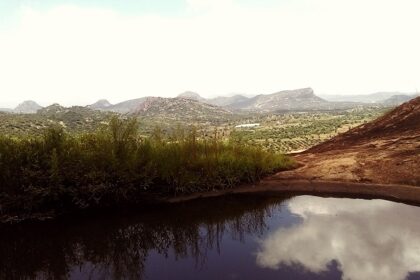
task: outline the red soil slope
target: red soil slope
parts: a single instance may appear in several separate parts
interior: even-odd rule
[[[278,179],[297,178],[314,180],[337,181],[382,184],[396,184],[420,186],[420,96],[408,102],[403,104],[376,120],[353,129],[332,139],[314,147],[294,157],[301,163],[302,167],[292,171],[280,173],[274,176]]]

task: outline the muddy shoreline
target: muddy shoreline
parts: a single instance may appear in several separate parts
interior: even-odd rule
[[[255,184],[250,184],[242,185],[232,189],[196,193],[189,195],[183,195],[175,197],[162,197],[151,199],[145,205],[99,209],[82,211],[75,213],[65,213],[54,215],[37,214],[29,216],[16,218],[3,216],[0,220],[0,225],[45,222],[64,218],[82,216],[88,216],[91,214],[104,214],[111,213],[115,210],[144,211],[153,211],[153,207],[181,203],[200,199],[213,198],[231,195],[264,196],[276,196],[291,197],[299,195],[310,195],[326,197],[338,197],[368,199],[383,199],[418,206],[420,206],[420,187],[407,185],[387,184],[360,183],[356,182],[334,181],[304,179],[300,178],[281,178],[281,172],[266,178]]]
[[[233,189],[193,194],[189,195],[161,199],[160,203],[175,203],[204,198],[217,197],[226,195],[237,194],[279,195],[300,195],[305,194],[309,195],[330,196],[338,196],[359,198],[382,199],[414,205],[420,205],[420,187],[408,185],[363,183],[339,181],[309,180],[311,179],[280,179],[273,177],[268,177],[257,184],[249,185],[243,185]]]

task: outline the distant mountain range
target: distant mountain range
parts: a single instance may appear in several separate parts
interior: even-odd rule
[[[290,90],[286,90],[266,95],[262,94],[242,101],[230,104],[229,106],[235,109],[254,111],[270,112],[277,111],[303,110],[324,109],[330,103],[315,95],[311,88],[302,88],[304,89]]]
[[[393,107],[413,97],[408,95],[392,95],[381,102],[373,103],[334,101],[329,101],[316,95],[310,87],[301,89],[282,91],[270,94],[263,94],[252,97],[247,97],[243,95],[236,95],[229,97],[219,97],[207,99],[194,92],[185,92],[174,98],[150,97],[145,97],[129,100],[115,104],[103,99],[87,106],[80,106],[64,107],[58,104],[53,104],[44,108],[33,101],[25,101],[14,109],[1,109],[0,120],[0,133],[13,134],[17,135],[29,133],[36,134],[42,133],[43,129],[55,124],[64,127],[67,131],[80,132],[93,131],[102,126],[107,124],[112,116],[116,114],[121,114],[135,117],[139,120],[142,133],[150,133],[158,126],[164,130],[170,131],[179,125],[184,126],[194,125],[198,127],[216,126],[234,121],[260,113],[297,112],[339,110],[357,108],[361,106],[373,106]]]
[[[108,100],[104,99],[99,100],[96,102],[86,107],[97,110],[106,111],[117,112],[115,113],[126,114],[135,111],[137,108],[139,106],[149,98],[150,97],[140,97],[142,98],[133,99],[125,101],[115,104],[111,104]]]
[[[159,110],[161,114],[166,113],[165,108],[170,107],[172,111],[179,105],[180,113],[185,112],[200,111],[205,112],[209,110],[224,113],[235,111],[264,112],[303,110],[326,110],[340,108],[350,108],[355,106],[355,104],[329,102],[315,95],[311,88],[303,88],[305,89],[290,90],[282,91],[266,95],[262,94],[254,97],[248,97],[241,95],[237,95],[229,97],[219,97],[207,99],[194,92],[188,91],[180,94],[175,98],[168,98],[146,97],[126,101],[113,105],[105,100],[101,100],[89,106],[90,108],[127,114],[137,113],[147,107],[144,103],[151,104],[155,107],[159,104],[163,107]]]
[[[280,91],[272,94],[263,94],[252,97],[247,97],[243,95],[236,95],[229,97],[219,97],[208,99],[203,98],[197,93],[189,92],[178,95],[178,98],[184,98],[197,100],[201,102],[223,107],[234,111],[239,110],[244,111],[263,112],[297,111],[328,110],[347,109],[362,105],[368,105],[393,106],[397,106],[418,96],[414,94],[403,94],[396,92],[382,92],[365,95],[333,96],[335,95],[316,96],[312,88],[303,88],[301,89]]]
[[[261,94],[253,97],[249,97],[239,94],[227,97],[223,96],[208,99],[201,96],[197,93],[189,91],[179,94],[176,98],[148,97],[142,97],[125,101],[115,104],[111,104],[108,100],[102,99],[85,107],[90,109],[124,114],[149,115],[156,111],[169,117],[171,111],[173,115],[191,114],[195,116],[200,112],[207,116],[211,113],[225,115],[234,112],[260,112],[265,113],[269,112],[298,111],[328,110],[347,109],[365,105],[393,106],[397,106],[415,97],[417,94],[404,94],[397,92],[381,92],[365,95],[328,95],[316,96],[312,88],[303,88],[301,89],[280,91],[275,93],[267,94]],[[2,112],[31,114],[35,113],[43,107],[33,101],[25,101],[13,109],[0,109]]]
[[[251,112],[271,112],[294,111],[332,110],[353,108],[363,104],[359,102],[332,101],[328,101],[315,95],[315,94],[312,88],[301,88],[303,89],[290,90],[286,90],[270,94],[262,94],[252,97],[247,97],[243,95],[236,95],[229,97],[218,97],[210,99],[206,99],[200,96],[196,93],[187,95],[182,94],[177,97],[179,98],[191,98],[201,102],[223,107],[234,111]]]
[[[236,95],[229,97],[219,97],[208,99],[202,97],[196,93],[180,94],[178,98],[194,99],[204,103],[215,105],[235,111],[262,112],[293,111],[320,110],[325,110],[343,108],[350,108],[355,106],[357,104],[341,102],[329,102],[315,95],[313,89],[309,88],[302,88],[304,89],[288,90],[282,91],[270,94],[262,94],[252,97],[247,97],[243,95]]]
[[[377,92],[372,94],[360,95],[319,95],[326,100],[334,102],[341,102],[343,101],[352,102],[369,103],[388,104],[392,103],[392,100],[396,101],[397,100],[406,100],[398,104],[391,104],[394,105],[399,105],[419,95],[418,94],[412,93],[390,92]]]
[[[404,103],[413,99],[418,96],[419,96],[418,94],[410,95],[398,94],[400,95],[394,95],[380,102],[386,106],[398,106]]]
[[[36,135],[42,133],[46,127],[53,125],[60,126],[71,132],[85,132],[94,131],[98,128],[109,123],[110,118],[118,113],[113,112],[105,109],[119,110],[121,112],[128,112],[129,115],[135,117],[139,120],[142,133],[150,132],[157,126],[165,130],[170,130],[176,128],[178,124],[183,127],[191,125],[195,125],[199,127],[203,125],[214,125],[228,121],[236,117],[234,113],[224,108],[190,99],[176,98],[146,97],[140,102],[136,100],[127,101],[119,104],[110,105],[105,102],[98,102],[93,106],[80,106],[64,107],[58,104],[54,104],[38,110],[33,114],[0,113],[0,134],[19,135],[30,133]],[[99,107],[103,109],[93,109],[93,107]]]

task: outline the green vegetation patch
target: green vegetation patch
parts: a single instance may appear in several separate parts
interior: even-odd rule
[[[113,117],[107,127],[94,133],[82,134],[69,134],[60,127],[49,128],[41,136],[20,138],[4,136],[0,136],[0,202],[3,219],[33,215],[37,213],[49,213],[53,215],[88,208],[116,206],[128,204],[138,204],[148,198],[232,188],[241,183],[250,183],[258,181],[261,177],[279,170],[291,168],[293,164],[292,160],[283,155],[265,151],[260,148],[233,141],[223,141],[217,138],[209,139],[198,139],[195,129],[174,133],[169,137],[156,130],[149,138],[140,138],[138,132],[138,124],[136,120],[123,120]]]
[[[291,113],[276,115],[259,115],[245,120],[241,123],[258,123],[260,126],[253,128],[240,128],[230,129],[229,137],[250,145],[256,145],[268,151],[283,153],[295,152],[305,150],[311,147],[359,125],[366,123],[384,114],[389,109],[378,107],[379,108],[372,107],[370,108],[360,108],[342,111],[318,112]]]

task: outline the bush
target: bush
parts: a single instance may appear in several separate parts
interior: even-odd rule
[[[0,200],[3,214],[16,214],[54,211],[53,212],[69,211],[91,207],[103,207],[128,203],[138,203],[146,196],[172,195],[231,188],[241,183],[249,183],[257,181],[263,176],[281,169],[289,168],[292,164],[290,159],[282,155],[270,153],[256,147],[249,146],[237,141],[224,142],[216,137],[209,139],[198,139],[195,129],[185,130],[178,129],[167,137],[158,128],[151,138],[139,138],[137,131],[138,125],[135,119],[123,120],[113,117],[107,129],[84,135],[71,135],[64,132],[62,128],[49,128],[41,137],[21,138],[0,137]]]

